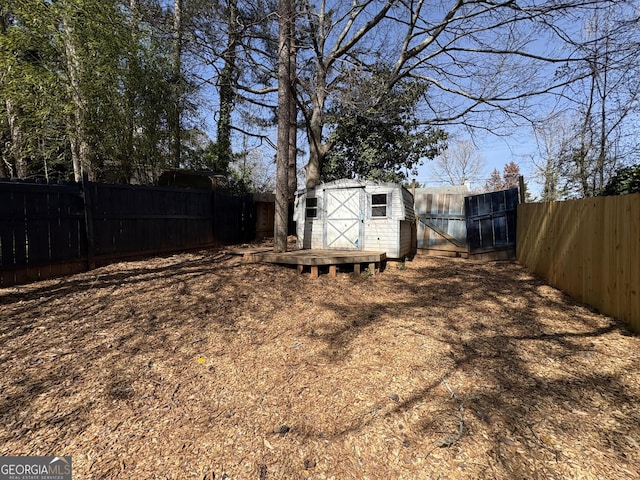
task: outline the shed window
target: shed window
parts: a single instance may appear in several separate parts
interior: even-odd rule
[[[372,205],[371,216],[374,217],[387,217],[387,194],[373,194],[371,198],[371,207]]]
[[[306,201],[306,218],[317,218],[318,214],[317,202],[317,198],[307,198]]]

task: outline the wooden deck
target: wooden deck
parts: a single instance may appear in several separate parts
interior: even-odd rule
[[[294,250],[281,253],[277,253],[270,249],[241,249],[229,250],[228,253],[242,255],[245,262],[259,262],[279,264],[296,265],[299,273],[309,270],[312,278],[318,278],[321,267],[328,267],[328,273],[330,277],[336,277],[338,265],[352,265],[354,273],[359,274],[364,264],[371,274],[383,271],[386,261],[386,254],[382,252],[343,250],[318,250],[314,249]]]

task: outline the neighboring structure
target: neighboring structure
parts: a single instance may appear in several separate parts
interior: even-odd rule
[[[268,193],[253,193],[253,201],[255,202],[256,220],[256,240],[260,240],[269,237],[273,237],[274,233],[275,201],[275,195]]]
[[[228,184],[227,178],[223,175],[216,174],[210,171],[198,171],[182,169],[165,170],[160,176],[158,180],[158,186],[185,188],[190,188],[208,190],[225,189]]]
[[[321,184],[316,187],[298,192],[295,202],[294,218],[296,222],[297,246],[302,249],[331,249],[376,251],[385,252],[388,258],[403,259],[414,254],[416,250],[416,226],[412,194],[405,188],[398,184],[355,180],[339,180],[333,182]]]

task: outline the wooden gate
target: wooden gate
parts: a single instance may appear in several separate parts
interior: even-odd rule
[[[362,188],[352,189],[329,189],[325,190],[325,209],[326,213],[324,235],[324,247],[328,249],[362,249],[363,241],[363,219],[362,217],[364,196]]]
[[[502,252],[500,258],[515,257],[516,235],[516,215],[519,199],[518,188],[465,197],[465,210],[469,255],[492,254],[496,252]]]
[[[464,194],[436,193],[421,193],[415,196],[415,211],[418,219],[417,238],[417,247],[429,253],[462,255],[467,253],[466,238],[466,218],[464,212]]]

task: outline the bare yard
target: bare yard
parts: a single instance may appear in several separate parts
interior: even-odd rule
[[[403,266],[390,265],[380,276],[340,274],[337,279],[299,275],[293,268],[245,263],[216,250],[119,264],[73,276],[0,291],[0,455],[73,455],[74,479],[454,479],[639,479],[640,472],[640,339],[615,320],[589,311],[514,263],[476,263],[465,260],[419,257]]]

